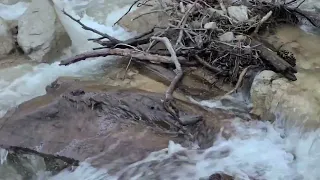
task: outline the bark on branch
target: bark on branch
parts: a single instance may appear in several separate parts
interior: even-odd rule
[[[105,57],[111,55],[127,57],[131,57],[142,61],[148,61],[160,63],[174,63],[171,59],[171,57],[158,55],[156,54],[150,54],[142,51],[138,51],[133,49],[123,49],[116,48],[112,49],[108,49],[96,50],[94,51],[81,54],[75,56],[65,60],[60,61],[60,65],[68,65],[90,58],[101,57]],[[187,63],[189,61],[183,57],[177,57],[177,59],[181,62]]]

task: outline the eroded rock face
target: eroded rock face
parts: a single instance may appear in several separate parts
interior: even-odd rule
[[[199,123],[195,126],[183,128],[170,114],[165,111],[162,104],[163,94],[151,93],[134,89],[128,90],[120,90],[116,87],[110,88],[108,92],[104,92],[98,89],[97,84],[90,82],[81,85],[80,81],[68,79],[64,81],[60,79],[48,86],[47,91],[47,95],[39,97],[24,103],[14,110],[8,112],[0,121],[2,127],[0,131],[0,143],[31,148],[40,147],[41,152],[60,155],[76,159],[82,161],[88,158],[90,163],[95,166],[108,168],[110,173],[118,171],[124,166],[145,158],[151,152],[159,150],[167,147],[169,140],[188,146],[189,140],[201,142],[199,144],[212,143],[215,136],[213,133],[219,131],[219,121],[233,118],[234,116],[220,110],[209,112],[198,106],[181,101],[177,102],[180,113],[193,115],[194,114],[203,115],[204,121]],[[194,135],[195,139],[189,138],[182,129],[185,129]],[[205,137],[206,131],[210,137]]]
[[[20,17],[18,24],[18,33],[17,40],[19,45],[22,49],[32,60],[40,62],[48,62],[61,55],[63,49],[70,46],[71,42],[68,36],[60,22],[58,18],[54,9],[48,0],[33,0],[30,5],[26,12]]]
[[[8,26],[6,22],[0,16],[0,58],[1,58],[7,55],[13,50],[14,46],[13,38]]]

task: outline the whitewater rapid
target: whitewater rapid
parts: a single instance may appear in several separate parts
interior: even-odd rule
[[[22,103],[35,97],[43,95],[46,93],[45,88],[59,77],[65,76],[78,77],[88,77],[104,73],[103,72],[103,65],[110,64],[115,57],[109,57],[105,58],[96,58],[89,61],[84,61],[67,66],[60,66],[58,61],[51,64],[43,63],[35,66],[28,63],[5,69],[0,69],[0,118],[10,109],[13,108]],[[72,46],[65,50],[65,55],[61,59],[80,53],[90,50],[98,45],[87,41],[88,38],[95,38],[99,36],[91,32],[83,30],[81,26],[61,13],[63,9],[76,18],[80,18],[79,14],[72,9],[76,6],[85,5],[83,1],[63,1],[55,0],[56,4],[56,10],[60,19],[72,41]],[[119,26],[113,26],[114,22],[123,14],[127,11],[129,6],[116,9],[106,17],[105,24],[100,24],[94,21],[92,17],[88,17],[85,13],[81,20],[83,23],[102,32],[105,32],[121,40],[124,40],[132,37],[135,33],[129,33],[124,29]],[[0,4],[0,17],[7,20],[17,20],[27,9],[30,3],[23,2],[19,2],[12,5],[6,5]]]
[[[72,171],[66,170],[48,179],[53,180],[117,180],[120,176],[132,179],[147,180],[156,178],[163,179],[170,179],[193,180],[207,177],[216,172],[223,172],[244,180],[254,179],[259,180],[315,180],[320,179],[320,149],[319,130],[303,133],[300,128],[289,126],[279,114],[275,123],[256,121],[246,122],[236,119],[232,122],[234,132],[231,138],[225,139],[221,136],[210,148],[200,151],[197,147],[186,149],[173,142],[168,143],[168,148],[152,153],[143,160],[130,165],[114,176],[110,176],[107,169],[98,169],[83,161],[80,166]],[[59,77],[63,76],[86,77],[103,73],[102,65],[106,63],[105,58],[88,61],[84,61],[68,66],[59,66],[58,62],[50,64],[40,64],[36,66],[25,64],[8,69],[0,70],[0,117],[4,114],[7,110],[35,97],[45,94],[45,87]],[[85,51],[95,46],[85,39],[96,36],[81,29],[78,25],[59,14],[61,20],[72,40],[73,46],[69,49],[70,53],[77,53]],[[84,13],[82,20],[85,24],[111,34],[121,40],[133,36],[120,27],[112,27],[113,23],[125,12],[127,7],[123,7],[113,12],[107,17],[104,26],[98,23]],[[9,6],[0,5],[0,16],[5,19],[10,20],[18,18],[27,7],[29,3],[22,3]],[[78,18],[81,18],[73,8],[88,5],[88,1],[61,1],[55,0],[57,10],[63,7],[71,14]],[[218,102],[206,101],[201,104],[210,107],[216,107]],[[179,167],[176,162],[184,162]]]

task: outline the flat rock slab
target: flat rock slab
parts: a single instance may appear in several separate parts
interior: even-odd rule
[[[213,132],[219,129],[219,121],[233,118],[233,115],[219,110],[215,111],[207,111],[201,107],[193,104],[181,101],[177,101],[179,111],[184,114],[189,115],[195,114],[204,116],[204,121],[190,127],[182,127],[194,135],[194,139],[188,139],[186,134],[181,133],[182,126],[168,113],[164,109],[162,104],[163,94],[159,94],[138,90],[130,89],[126,90],[112,89],[107,92],[89,90],[88,86],[80,86],[79,81],[74,81],[70,80],[64,81],[60,79],[48,86],[47,91],[47,95],[39,97],[22,104],[14,110],[8,112],[4,118],[0,119],[0,144],[30,148],[38,147],[39,152],[54,154],[69,157],[81,161],[87,160],[95,166],[108,168],[111,172],[116,172],[123,167],[146,157],[150,153],[167,147],[170,140],[179,143],[187,145],[192,140],[202,143],[208,142],[213,143],[212,138],[215,137]],[[210,138],[205,138],[206,131]],[[112,168],[108,165],[112,164]]]

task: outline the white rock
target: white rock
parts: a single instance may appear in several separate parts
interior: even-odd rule
[[[59,20],[54,9],[48,0],[33,0],[27,10],[20,18],[18,24],[19,29],[17,39],[19,45],[23,50],[32,60],[40,62],[46,62],[51,61],[55,58],[59,57],[63,49],[71,44],[70,40]]]
[[[0,57],[3,57],[10,53],[13,50],[14,46],[13,38],[8,26],[6,22],[1,17],[0,19]]]
[[[204,26],[204,29],[217,29],[217,25],[216,22],[208,22],[210,23],[206,23]]]
[[[251,100],[253,103],[254,108],[253,109],[252,113],[257,115],[262,116],[264,113],[266,106],[266,100],[267,96],[271,93],[271,85],[273,80],[279,77],[275,72],[271,71],[262,71],[261,73],[256,76],[252,84],[252,86],[250,92],[251,96]]]
[[[235,39],[239,41],[246,40],[246,36],[242,35],[237,35],[236,34]]]
[[[219,40],[225,42],[229,42],[234,40],[235,39],[234,34],[233,32],[227,32],[223,34],[224,35],[219,36]]]
[[[228,11],[229,17],[230,17],[235,20],[239,22],[242,22],[248,20],[248,8],[246,6],[240,5],[242,6],[232,6],[228,7]]]

